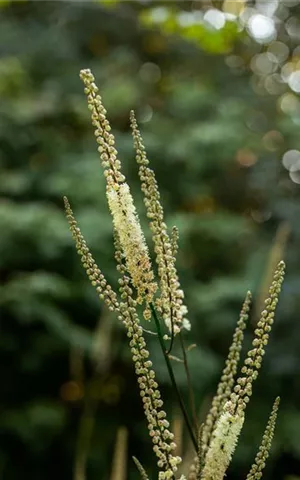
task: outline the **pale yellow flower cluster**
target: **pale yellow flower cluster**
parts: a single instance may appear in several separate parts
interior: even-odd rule
[[[115,140],[113,135],[111,132],[111,127],[106,117],[106,110],[103,105],[101,97],[98,92],[98,88],[95,83],[95,78],[89,69],[85,69],[80,71],[80,76],[85,86],[85,92],[87,96],[88,107],[91,112],[91,117],[92,123],[95,128],[95,135],[98,145],[99,143],[98,149],[104,170],[104,174],[108,184],[121,183],[125,181],[125,177],[121,172],[121,162],[117,159],[118,153],[115,147]]]
[[[133,284],[137,291],[137,299],[140,304],[144,301],[148,304],[152,299],[157,287],[155,282],[148,250],[130,190],[125,178],[121,171],[121,162],[117,159],[118,153],[115,147],[115,140],[109,123],[106,117],[106,111],[102,103],[101,97],[98,93],[98,87],[94,84],[95,80],[90,70],[81,70],[80,76],[84,83],[88,102],[88,106],[91,111],[92,122],[95,128],[95,135],[99,145],[98,149],[107,183],[107,197],[110,210],[112,214],[114,226],[119,236],[120,241],[125,258],[127,269],[131,277]],[[145,317],[149,319],[149,309],[145,309]]]
[[[125,274],[125,269],[120,263],[119,270],[123,275],[119,281],[120,287],[120,292],[123,300],[120,305],[121,314],[120,318],[123,322],[127,330],[127,335],[130,339],[129,344],[142,399],[144,410],[148,423],[149,434],[152,440],[153,446],[153,450],[158,459],[157,464],[160,470],[159,478],[164,479],[173,479],[179,463],[181,462],[181,458],[172,454],[176,448],[174,440],[174,435],[169,429],[170,424],[166,418],[166,413],[163,409],[163,402],[159,391],[155,373],[152,367],[152,363],[149,359],[149,354],[146,343],[136,310],[137,303],[132,297],[132,291],[129,278]],[[116,257],[120,260],[121,258],[118,251]]]
[[[285,266],[284,262],[280,261],[274,273],[273,280],[268,292],[268,296],[265,301],[265,307],[257,324],[255,331],[255,336],[252,343],[252,348],[248,353],[247,357],[241,370],[242,375],[238,379],[231,395],[231,400],[244,410],[249,401],[252,394],[252,385],[258,376],[259,369],[261,368],[263,356],[265,355],[265,347],[268,342],[270,333],[274,322],[275,312],[284,276]]]
[[[224,407],[223,412],[219,418],[214,429],[209,449],[205,458],[205,465],[203,470],[201,473],[201,480],[223,480],[228,467],[237,444],[238,438],[242,429],[244,421],[244,413],[241,411],[234,412],[234,407],[229,401]]]
[[[211,408],[207,416],[205,424],[203,427],[202,437],[204,454],[206,452],[210,443],[213,430],[215,426],[215,423],[221,414],[225,404],[229,399],[233,389],[239,361],[240,357],[240,353],[244,337],[244,332],[247,323],[251,300],[251,292],[248,291],[240,313],[240,314],[229,351],[227,359],[217,389],[217,393],[213,399]]]
[[[129,187],[121,170],[121,164],[117,157],[117,152],[114,146],[115,143],[98,90],[94,82],[94,78],[89,70],[83,70],[81,74],[88,100],[88,104],[92,117],[92,122],[95,127],[95,134],[107,184],[106,194],[110,211],[112,215],[115,235],[116,258],[118,262],[118,269],[121,274],[119,282],[121,299],[120,303],[91,256],[75,220],[68,201],[65,200],[66,212],[78,251],[82,257],[84,266],[93,284],[110,309],[118,312],[118,317],[125,325],[144,409],[148,424],[149,434],[153,443],[153,449],[158,459],[157,464],[159,468],[159,479],[174,479],[181,458],[173,454],[176,447],[173,434],[169,429],[169,423],[166,417],[166,413],[163,409],[163,403],[147,348],[146,343],[137,313],[137,304],[145,301],[146,307],[152,300],[156,287],[148,250]],[[146,473],[137,460],[138,467],[143,478],[147,478]],[[149,317],[150,308],[146,308],[146,317]]]
[[[128,272],[130,273],[133,285],[137,290],[137,302],[142,303],[144,299],[147,304],[152,301],[153,295],[156,290],[156,283],[155,283],[147,246],[145,240],[129,188],[127,182],[120,185],[115,184],[107,187],[107,197],[109,206],[113,219],[113,223],[121,244],[125,259]]]
[[[76,249],[82,260],[83,265],[92,284],[96,289],[100,298],[104,300],[110,310],[117,312],[118,318],[122,321],[126,328],[134,365],[144,409],[148,424],[149,434],[153,443],[153,449],[158,459],[157,464],[160,470],[160,479],[174,479],[181,458],[173,454],[176,448],[174,440],[174,434],[170,431],[166,413],[163,409],[163,403],[154,371],[151,362],[136,309],[137,301],[133,299],[133,291],[130,285],[130,279],[126,274],[126,268],[122,263],[122,254],[119,249],[120,243],[117,234],[115,239],[116,253],[116,258],[119,263],[119,270],[122,275],[119,281],[122,302],[118,302],[116,294],[106,280],[92,256],[88,248],[75,219],[67,198],[64,198],[67,218],[69,222],[71,231],[76,244]],[[140,465],[143,479],[148,477]]]
[[[203,430],[204,454],[204,468],[201,474],[201,480],[222,480],[224,476],[237,442],[244,420],[244,412],[252,394],[252,385],[257,377],[265,352],[264,348],[267,344],[274,319],[274,315],[282,285],[284,274],[285,265],[282,260],[276,268],[262,314],[255,330],[255,336],[252,344],[253,348],[248,353],[241,371],[242,375],[236,381],[234,386],[234,376],[236,372],[242,338],[250,302],[250,294],[248,293],[242,309],[238,327],[235,332],[233,344],[230,350],[221,381],[218,388],[219,392],[216,397]],[[225,398],[229,398],[215,422],[216,415]],[[272,425],[275,426],[275,417]],[[261,478],[253,476],[249,478]],[[270,443],[265,445],[270,446]]]
[[[184,293],[180,286],[178,275],[175,263],[176,259],[178,234],[177,230],[173,231],[171,240],[168,234],[167,227],[164,221],[164,215],[163,208],[160,201],[160,196],[154,172],[149,167],[149,162],[147,158],[146,153],[133,111],[130,115],[134,144],[136,151],[136,160],[139,166],[139,174],[141,182],[141,187],[144,194],[144,201],[147,211],[147,215],[150,220],[150,227],[155,248],[156,260],[158,267],[158,272],[160,283],[160,296],[156,301],[156,306],[158,311],[161,315],[170,331],[174,334],[178,333],[183,328],[190,329],[190,322],[186,319],[187,309],[183,302]]]

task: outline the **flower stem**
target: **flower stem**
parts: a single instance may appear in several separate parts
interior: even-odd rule
[[[164,341],[159,321],[154,307],[152,303],[150,303],[150,306],[155,322],[162,351],[164,356],[171,382],[177,397],[183,416],[191,438],[193,444],[197,453],[197,441],[188,415],[181,395],[178,387],[176,381],[174,374],[169,357],[166,350]]]
[[[187,379],[188,388],[190,405],[191,413],[192,411],[193,420],[198,431],[199,425],[198,427],[198,422],[195,403],[194,395],[189,367],[184,341],[182,331],[179,331],[179,336],[183,357],[184,366]]]

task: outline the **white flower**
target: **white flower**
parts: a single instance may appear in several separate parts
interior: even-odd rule
[[[183,318],[182,324],[182,328],[183,328],[188,331],[192,330],[191,329],[191,324],[189,320],[185,318]]]
[[[226,402],[223,412],[218,420],[212,436],[212,440],[205,458],[205,466],[202,473],[202,480],[223,480],[226,471],[236,447],[238,438],[244,422],[244,413],[239,411],[233,414],[232,409],[233,405],[229,402]]]
[[[149,303],[156,289],[156,285],[153,281],[154,277],[151,266],[148,250],[131,194],[127,183],[120,184],[107,185],[107,197],[109,206],[113,219],[114,226],[117,233],[122,247],[126,262],[126,266],[131,276],[132,282],[138,293],[138,298],[140,302],[144,296]]]
[[[191,329],[191,324],[189,320],[183,317],[188,311],[186,306],[182,305],[180,309],[180,312],[181,324],[180,326],[174,322],[173,326],[173,330],[175,335],[179,333],[181,329],[186,329],[184,330],[190,331]],[[172,332],[172,327],[171,320],[169,317],[164,319],[165,324],[169,331]]]

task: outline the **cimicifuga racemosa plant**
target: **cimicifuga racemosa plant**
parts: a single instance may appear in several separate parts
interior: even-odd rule
[[[258,480],[262,478],[262,472],[265,466],[265,463],[268,458],[274,433],[277,415],[280,399],[278,396],[275,401],[265,430],[259,450],[255,458],[254,464],[253,464],[249,473],[247,476],[246,480]]]
[[[134,113],[130,112],[130,119],[136,158],[146,212],[151,230],[157,269],[152,265],[150,252],[142,229],[129,186],[123,173],[111,128],[93,75],[90,70],[82,70],[79,75],[83,83],[106,182],[106,196],[113,223],[115,256],[119,278],[118,292],[113,289],[98,266],[87,245],[75,218],[68,199],[64,198],[66,214],[74,240],[84,268],[99,297],[123,324],[126,330],[138,385],[154,453],[157,459],[157,480],[221,480],[225,478],[244,423],[246,408],[252,394],[252,388],[260,370],[274,320],[275,311],[284,275],[284,262],[280,260],[274,273],[272,282],[255,330],[252,345],[241,367],[239,367],[240,355],[251,302],[251,293],[247,292],[240,314],[219,384],[205,421],[198,421],[192,390],[192,385],[183,335],[184,331],[191,328],[176,266],[179,233],[175,226],[170,231],[165,222],[163,208],[155,175],[150,165]],[[188,433],[195,451],[195,457],[187,472],[183,472],[180,466],[182,459],[175,453],[177,449],[166,413],[145,337],[147,331],[145,322],[152,322],[162,350],[174,392],[178,401]],[[270,450],[279,402],[277,397],[257,455],[246,480],[260,479]],[[190,405],[188,410],[179,390],[173,370],[172,348],[175,341],[179,342],[188,383]],[[151,480],[139,460],[132,457],[142,480]],[[139,315],[141,305],[143,314]]]

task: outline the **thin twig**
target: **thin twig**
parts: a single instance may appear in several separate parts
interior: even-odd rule
[[[150,330],[146,329],[143,327],[142,326],[143,332],[156,336],[158,335],[157,332],[154,332]]]

